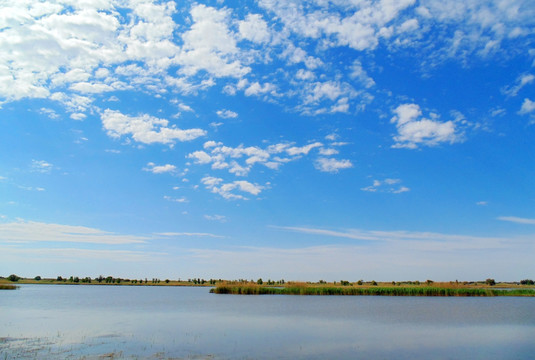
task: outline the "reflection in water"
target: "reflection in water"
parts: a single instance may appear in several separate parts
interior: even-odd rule
[[[3,292],[0,298],[0,354],[6,359],[43,358],[89,358],[107,355],[117,358],[180,358],[249,359],[294,358],[319,359],[391,358],[402,359],[426,358],[461,359],[528,359],[535,351],[535,298],[438,298],[420,297],[242,296],[209,294],[206,288],[90,286],[26,285],[17,291]]]

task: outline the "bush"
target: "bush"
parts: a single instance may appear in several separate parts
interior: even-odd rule
[[[39,281],[42,279],[40,276],[36,276],[34,279],[34,280]]]
[[[487,285],[492,286],[494,286],[496,283],[494,279],[490,278],[487,278],[489,279],[485,279],[487,280],[485,281]]]
[[[11,274],[7,279],[12,282],[16,282],[20,280],[21,278],[18,276],[14,274]]]
[[[525,285],[535,285],[535,281],[530,279],[525,279],[520,281],[520,284]]]

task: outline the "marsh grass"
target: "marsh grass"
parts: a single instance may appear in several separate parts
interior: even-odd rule
[[[348,287],[324,286],[302,286],[272,287],[248,285],[232,285],[224,284],[211,289],[210,293],[223,294],[250,295],[326,295],[381,296],[441,296],[448,297],[452,296],[467,297],[511,296],[535,296],[535,290],[504,290],[469,288],[451,288],[426,286],[418,287]]]
[[[16,285],[6,284],[0,284],[0,290],[14,290],[18,288]]]

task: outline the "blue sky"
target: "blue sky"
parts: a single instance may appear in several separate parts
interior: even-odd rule
[[[0,1],[0,271],[3,275],[156,277],[173,279],[190,277],[307,280],[477,280],[489,277],[509,281],[535,277],[535,229],[535,5],[530,0],[441,2],[437,0],[371,1],[284,1],[280,0],[183,2],[134,0],[36,1]]]

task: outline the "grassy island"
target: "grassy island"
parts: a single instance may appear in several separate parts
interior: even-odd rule
[[[212,293],[219,294],[254,295],[330,295],[393,296],[451,296],[474,297],[505,296],[535,296],[535,289],[500,289],[472,286],[464,286],[456,287],[440,284],[434,286],[422,285],[401,286],[393,285],[371,286],[363,285],[337,286],[331,285],[319,286],[315,284],[289,284],[283,287],[265,286],[255,285],[249,284],[245,285],[233,284],[221,284],[210,290]]]
[[[0,290],[13,290],[17,289],[17,286],[16,285],[6,284],[0,284]]]

